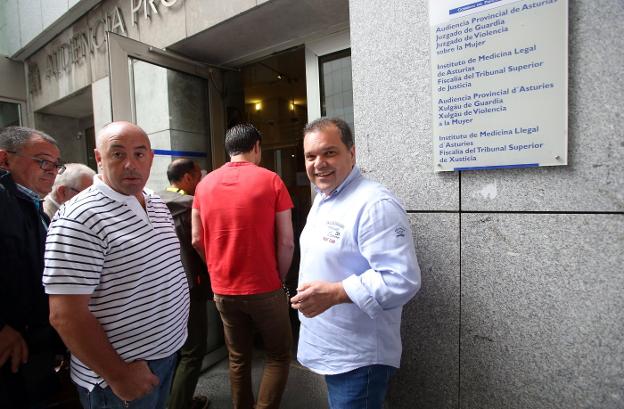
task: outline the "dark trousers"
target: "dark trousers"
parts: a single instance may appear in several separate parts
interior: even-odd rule
[[[0,408],[22,409],[23,408],[33,409],[43,408],[49,405],[54,394],[59,388],[59,382],[58,378],[52,369],[54,365],[54,356],[51,354],[32,354],[26,364],[22,364],[16,374],[13,374],[10,369],[10,359],[4,366],[0,368]]]
[[[180,359],[174,375],[171,392],[167,406],[170,409],[185,409],[190,408],[196,386],[200,375],[203,358],[207,352],[207,336],[208,332],[207,323],[207,313],[206,304],[210,293],[209,280],[202,280],[200,284],[196,283],[190,291],[190,307],[188,325],[188,334],[186,342],[180,351]]]
[[[291,356],[292,340],[288,301],[281,288],[275,291],[261,294],[229,296],[214,295],[215,303],[223,321],[226,344],[229,352],[229,372],[233,404],[233,409],[249,409],[254,408],[251,373],[254,333],[255,328],[261,336],[266,354],[266,358],[255,409],[278,409],[287,380]]]

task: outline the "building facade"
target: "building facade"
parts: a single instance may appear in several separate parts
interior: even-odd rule
[[[295,230],[301,231],[311,199],[301,152],[302,126],[320,115],[339,115],[354,125],[358,163],[367,176],[385,184],[400,197],[409,214],[422,271],[423,288],[404,310],[402,331],[404,347],[402,365],[389,390],[388,408],[624,408],[624,139],[624,36],[619,34],[624,8],[619,0],[569,1],[568,166],[436,173],[433,168],[430,33],[427,0],[368,1],[364,0],[103,0],[0,0],[0,53],[8,56],[0,61],[0,119],[3,125],[20,123],[47,131],[60,141],[65,160],[93,164],[93,138],[98,129],[111,120],[132,120],[147,130],[157,155],[149,185],[157,190],[165,184],[164,169],[172,157],[193,156],[207,171],[224,163],[223,134],[228,125],[244,119],[257,125],[265,136],[263,165],[281,174],[295,200]]]

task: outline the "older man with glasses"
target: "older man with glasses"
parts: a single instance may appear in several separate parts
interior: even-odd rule
[[[43,211],[42,198],[50,192],[56,176],[64,171],[57,142],[47,134],[33,129],[18,127],[8,127],[0,130],[0,408],[44,407],[57,384],[54,370],[55,354],[63,350],[62,343],[49,323],[48,299],[41,284],[44,265],[44,252],[47,228],[50,220]]]

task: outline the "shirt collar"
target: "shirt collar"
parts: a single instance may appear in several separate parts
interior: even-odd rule
[[[60,204],[53,198],[51,194],[49,194],[46,198],[53,204],[58,208],[60,207]]]
[[[179,193],[181,195],[186,195],[186,192],[182,189],[178,188],[174,186],[170,186],[166,188],[166,191],[175,193]]]
[[[114,200],[122,203],[137,200],[135,196],[122,194],[114,190],[101,179],[101,175],[97,174],[99,175],[95,175],[93,181],[94,181],[93,186],[100,191],[105,195]],[[152,192],[144,187],[142,194],[147,199]]]
[[[19,191],[26,195],[31,199],[37,204],[39,204],[42,200],[38,194],[26,187],[20,184],[16,183],[16,185]]]
[[[332,198],[338,195],[346,187],[353,181],[361,176],[361,172],[356,164],[349,174],[342,183],[331,192],[327,195],[323,193],[315,186],[315,190],[320,194],[322,199],[327,199]]]
[[[258,166],[253,163],[254,162],[244,161],[233,161],[235,162],[230,161],[225,163],[224,166],[230,167],[247,166]]]

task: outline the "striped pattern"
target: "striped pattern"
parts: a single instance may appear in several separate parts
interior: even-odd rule
[[[170,355],[179,349],[185,341],[189,303],[187,281],[180,259],[180,247],[169,210],[158,196],[146,194],[146,208],[150,223],[136,214],[128,203],[117,200],[120,195],[97,183],[77,196],[60,209],[49,228],[45,256],[44,286],[48,294],[91,294],[90,310],[99,321],[117,353],[126,361],[159,359]],[[95,385],[103,383],[103,379],[72,355],[71,374],[73,381],[91,391]]]

